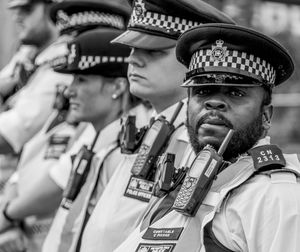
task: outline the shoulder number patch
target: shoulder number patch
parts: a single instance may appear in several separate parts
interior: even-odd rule
[[[278,146],[274,145],[262,145],[264,146],[259,146],[250,150],[249,151],[250,154],[253,160],[255,169],[258,170],[263,170],[267,168],[265,167],[272,166],[272,169],[276,168],[280,168],[285,167],[286,163],[285,159],[281,150]]]

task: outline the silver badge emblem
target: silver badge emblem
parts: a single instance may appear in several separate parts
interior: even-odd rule
[[[73,63],[75,59],[77,54],[76,51],[77,51],[76,44],[72,44],[70,48],[70,52],[68,58],[68,64],[72,64]]]
[[[211,56],[211,60],[214,61],[224,61],[226,56],[227,48],[228,47],[223,46],[224,42],[223,40],[217,40],[215,45],[212,46]]]
[[[145,11],[146,13],[145,2],[144,4],[143,0],[136,0],[135,3],[133,11],[135,16],[137,20],[142,20],[144,17]]]

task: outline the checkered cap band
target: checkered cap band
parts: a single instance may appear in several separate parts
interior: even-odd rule
[[[143,26],[151,26],[162,29],[166,32],[178,32],[182,33],[187,30],[193,27],[197,26],[201,24],[200,22],[193,21],[177,17],[165,15],[163,14],[146,11],[145,15],[141,16],[136,15],[136,11],[133,11],[128,27]]]
[[[76,13],[73,14],[69,16],[65,11],[60,10],[57,12],[57,16],[56,27],[57,27],[59,31],[61,31],[74,27],[78,26],[97,25],[101,25],[110,26],[119,29],[125,29],[125,22],[123,17],[121,16],[107,13],[91,11],[87,11]]]
[[[247,54],[247,53],[234,50],[227,50],[224,60],[220,61],[212,59],[211,55],[213,50],[199,50],[193,54],[190,64],[189,69],[190,71],[201,68],[210,67],[218,67],[231,68],[240,71],[240,70],[248,72],[253,75],[253,74],[260,77],[269,84],[274,85],[276,76],[276,72],[274,68],[269,63],[262,59],[251,54]]]
[[[99,64],[112,63],[123,63],[127,62],[128,57],[110,56],[94,56],[82,55],[78,64],[78,68],[81,70],[84,70],[95,66]]]

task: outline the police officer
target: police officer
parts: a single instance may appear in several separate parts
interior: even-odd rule
[[[129,53],[129,48],[122,46],[110,45],[109,41],[121,33],[121,31],[110,28],[104,28],[100,29],[94,29],[90,32],[85,32],[78,36],[70,45],[70,55],[68,60],[69,64],[65,67],[57,69],[57,71],[67,73],[75,73],[74,81],[66,91],[66,95],[70,98],[70,106],[72,117],[78,121],[86,121],[91,122],[96,131],[102,130],[99,136],[97,134],[95,140],[102,139],[94,146],[89,147],[91,153],[99,148],[104,148],[103,152],[111,152],[117,144],[118,134],[120,126],[119,121],[115,121],[122,113],[124,103],[126,98],[127,86],[126,74],[127,70],[127,64],[125,61]],[[17,219],[14,211],[21,212],[13,201],[10,206],[5,210],[5,215],[15,220]],[[114,162],[118,161],[117,156],[114,156]],[[103,174],[104,177],[109,177],[109,174]],[[100,41],[102,46],[98,47]],[[74,161],[76,164],[76,156]],[[52,243],[52,250],[54,248]]]
[[[74,144],[75,139],[82,133],[82,127],[78,128],[75,136],[71,140],[71,135],[75,133],[73,127],[63,122],[66,116],[66,109],[62,103],[56,103],[55,107],[63,111],[53,113],[42,129],[24,148],[19,166],[19,178],[18,185],[19,193],[18,197],[10,200],[10,204],[6,206],[5,211],[12,221],[20,220],[27,216],[34,215],[43,215],[37,223],[35,218],[26,218],[26,234],[29,239],[28,249],[32,250],[40,251],[42,242],[48,230],[51,219],[45,220],[45,215],[54,211],[59,203],[61,198],[61,184],[54,183],[48,176],[48,170],[54,166],[59,166],[61,171],[70,165],[70,153],[76,154],[78,150],[84,143],[90,144],[96,134],[94,129],[91,125],[85,129],[84,141]],[[47,60],[50,65],[62,65],[65,61],[64,56],[67,50],[65,47],[65,41],[69,40],[72,36],[84,31],[100,26],[107,26],[111,23],[116,26],[120,27],[124,27],[125,19],[121,16],[112,16],[111,20],[107,19],[103,20],[95,19],[91,19],[89,23],[73,22],[64,29],[57,25],[60,29],[60,37],[56,42],[46,49]],[[91,1],[91,7],[84,0],[83,3],[93,14],[93,10],[102,10],[104,5],[97,2]],[[70,3],[65,7],[71,16],[75,16],[74,8],[70,10]],[[3,221],[0,226],[2,230],[13,222]],[[68,119],[78,121],[78,118],[72,112]],[[55,4],[51,9],[52,13],[56,13],[59,9]],[[67,150],[67,147],[71,150],[58,160],[62,153]],[[59,88],[64,88],[62,84],[70,85],[68,82],[60,83]],[[59,181],[66,180],[68,178],[60,178]],[[36,174],[33,181],[31,174]],[[43,190],[39,190],[40,187],[39,183],[41,183]],[[13,211],[11,217],[8,211]],[[81,7],[78,12],[83,11]]]
[[[35,69],[34,64],[34,57],[57,36],[57,31],[49,19],[45,18],[46,11],[45,6],[49,4],[52,1],[33,1],[27,0],[23,1],[15,0],[8,0],[8,7],[11,12],[17,28],[17,35],[19,40],[20,46],[8,65],[1,71],[0,76],[1,81],[0,86],[0,94],[4,101],[11,95],[23,86],[25,85],[28,79]]]
[[[36,68],[34,61],[37,54],[57,37],[57,32],[49,19],[45,18],[45,13],[49,6],[48,1],[21,1],[9,0],[8,5],[18,30],[18,41],[22,44],[9,63],[0,71],[0,94],[1,106],[0,111],[3,112],[13,107],[16,109],[4,114],[5,118],[1,119],[5,125],[1,127],[0,153],[3,153],[3,148],[7,148],[7,151],[11,152],[11,144],[9,141],[11,135],[18,135],[13,131],[17,131],[21,127],[20,119],[23,123],[30,124],[33,114],[25,113],[25,108],[32,101],[28,101],[28,97],[23,96],[21,100],[27,104],[23,109],[19,106],[15,107],[16,100],[18,99],[18,95],[12,96],[28,82],[29,77],[33,74]],[[1,163],[0,167],[1,171],[1,192],[9,177],[16,168],[17,162],[17,155],[11,153],[8,155],[0,155]],[[30,132],[23,132],[25,136]],[[41,122],[37,120],[37,125]],[[21,119],[19,113],[23,118]],[[10,130],[10,125],[12,125]]]
[[[127,155],[109,182],[97,204],[87,224],[82,236],[80,251],[113,251],[128,235],[133,229],[143,214],[153,193],[155,164],[162,152],[170,152],[177,155],[173,165],[178,168],[185,164],[182,160],[183,154],[188,146],[188,140],[184,125],[185,117],[185,111],[184,107],[180,110],[181,101],[185,104],[186,92],[179,88],[186,69],[175,61],[175,46],[179,35],[184,31],[203,22],[218,22],[233,23],[232,20],[211,6],[201,1],[173,1],[137,0],[131,1],[133,9],[127,31],[114,41],[130,46],[132,50],[129,59],[129,66],[128,73],[130,84],[130,91],[135,95],[150,102],[155,109],[154,120],[141,142],[141,147],[136,149],[134,155]],[[160,126],[168,129],[160,135],[155,133],[161,130]],[[147,162],[151,163],[150,167],[145,166]],[[151,154],[147,155],[151,148]]]
[[[187,173],[182,186],[154,204],[145,216],[140,226],[132,234],[116,251],[150,251],[154,250],[173,251],[257,251],[298,251],[300,247],[299,236],[300,218],[297,210],[300,202],[299,163],[295,154],[284,155],[278,146],[270,144],[270,139],[267,134],[270,127],[273,108],[271,104],[272,89],[289,78],[293,72],[294,66],[290,55],[281,45],[269,37],[248,28],[224,24],[203,24],[184,33],[180,38],[177,45],[177,59],[189,68],[183,87],[188,88],[188,113],[187,124],[190,140],[197,157]]]
[[[9,110],[1,113],[0,118],[1,123],[0,130],[0,153],[7,153],[12,152],[19,153],[24,144],[35,134],[40,130],[52,111],[52,105],[54,101],[57,82],[69,82],[72,77],[54,73],[45,60],[45,48],[51,44],[56,39],[58,34],[56,29],[47,15],[52,1],[9,1],[9,7],[13,12],[17,24],[20,29],[19,36],[23,44],[35,44],[38,48],[39,52],[35,62],[36,71],[32,74],[24,87],[12,97],[7,102]]]

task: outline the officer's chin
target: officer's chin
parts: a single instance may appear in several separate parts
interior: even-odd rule
[[[219,148],[221,144],[229,130],[229,128],[225,126],[216,125],[202,124],[198,130],[198,141],[203,145],[210,145],[217,149]]]

